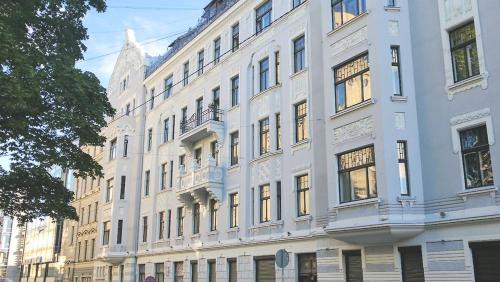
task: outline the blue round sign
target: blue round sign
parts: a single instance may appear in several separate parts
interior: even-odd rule
[[[149,276],[145,278],[144,282],[156,282],[155,278],[153,276]]]

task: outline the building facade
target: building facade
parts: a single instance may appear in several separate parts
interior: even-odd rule
[[[65,279],[76,281],[143,281],[149,276],[161,281],[493,281],[498,278],[500,245],[499,206],[500,152],[496,143],[499,99],[496,95],[500,73],[495,50],[500,44],[495,32],[500,20],[490,12],[500,8],[496,1],[463,0],[381,1],[375,0],[291,1],[234,1],[212,0],[198,25],[173,42],[165,55],[153,58],[146,55],[129,31],[110,80],[108,96],[117,113],[103,132],[108,143],[94,154],[104,169],[104,177],[87,187],[83,180],[75,180],[76,206],[81,222],[64,224]],[[290,261],[285,267],[278,267],[276,253],[284,248]]]

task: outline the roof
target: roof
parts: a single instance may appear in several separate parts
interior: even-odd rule
[[[180,51],[185,46],[195,38],[225,12],[230,8],[236,4],[240,0],[211,0],[208,5],[204,8],[204,12],[202,16],[195,27],[190,28],[186,33],[177,38],[168,46],[169,48],[166,53],[154,58],[146,68],[145,73],[146,78],[149,76],[167,61]]]

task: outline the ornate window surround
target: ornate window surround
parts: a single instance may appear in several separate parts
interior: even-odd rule
[[[486,108],[472,112],[469,112],[458,116],[452,117],[450,120],[453,154],[460,154],[460,158],[461,164],[463,161],[461,155],[460,131],[469,128],[475,127],[481,125],[486,125],[488,142],[489,146],[493,146],[495,142],[494,131],[490,110],[489,108]],[[463,167],[464,166],[460,165],[461,176],[462,182],[462,191],[465,192],[478,189],[467,189],[464,180],[464,174]]]
[[[444,54],[444,64],[446,83],[445,89],[449,100],[452,100],[454,95],[472,88],[479,86],[483,89],[487,88],[488,73],[486,69],[482,38],[481,27],[478,10],[477,0],[439,0],[438,4],[441,30],[442,45]],[[449,31],[466,22],[474,20],[475,26],[477,49],[480,68],[480,74],[456,83],[454,81],[449,35]]]

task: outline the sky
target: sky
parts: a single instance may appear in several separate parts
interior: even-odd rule
[[[125,32],[127,28],[134,30],[137,42],[152,42],[142,46],[148,54],[153,56],[165,53],[168,45],[183,32],[187,31],[191,27],[195,26],[209,0],[106,0],[108,8],[104,13],[98,13],[94,10],[89,11],[83,22],[88,31],[89,39],[84,42],[88,50],[84,53],[85,61],[77,62],[77,67],[83,70],[93,72],[99,79],[102,86],[107,87],[116,60],[125,38]],[[10,162],[8,157],[0,157],[0,166],[7,170]],[[155,41],[160,38],[166,38],[161,40]]]
[[[181,1],[175,0],[107,0],[107,10],[103,13],[98,13],[94,10],[90,11],[84,19],[84,24],[88,29],[89,38],[85,43],[87,50],[84,55],[85,61],[78,62],[77,67],[94,73],[100,80],[102,85],[106,88],[116,60],[125,38],[125,30],[129,28],[135,31],[136,40],[140,43],[148,43],[143,45],[144,51],[153,56],[165,53],[170,42],[191,27],[195,26],[209,0],[185,0]],[[157,41],[160,38],[166,38]]]

